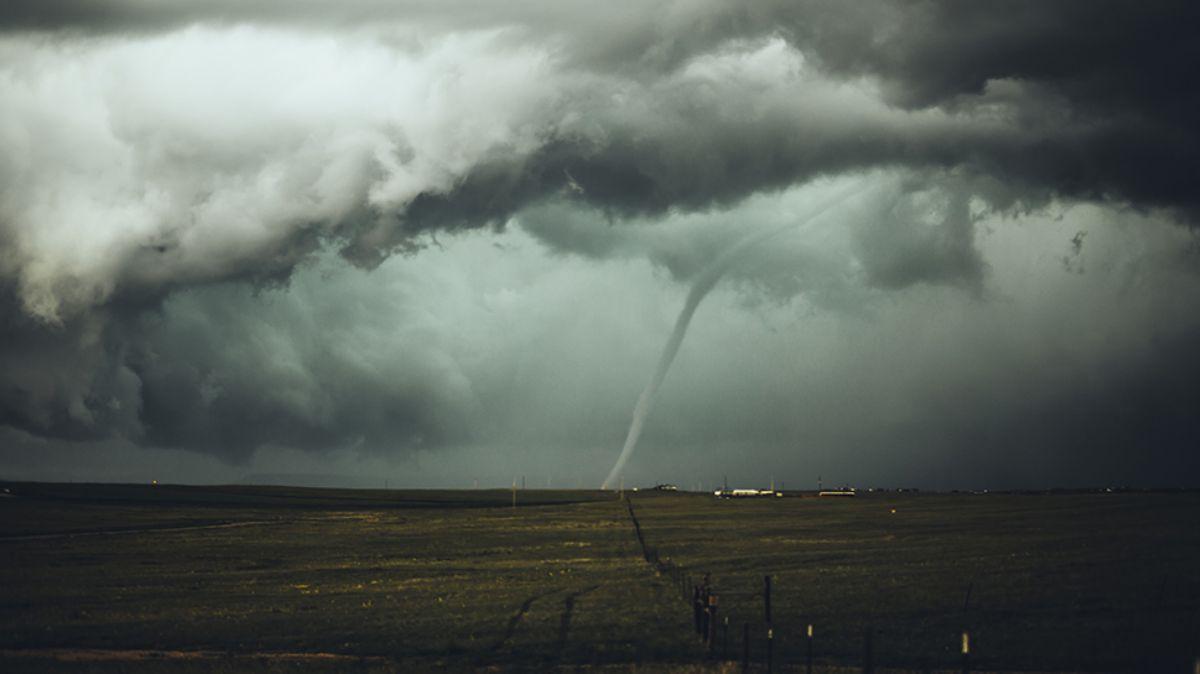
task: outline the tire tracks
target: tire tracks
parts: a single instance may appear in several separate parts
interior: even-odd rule
[[[565,651],[569,634],[570,624],[574,609],[576,599],[601,587],[597,584],[569,594],[564,600],[564,609],[560,619],[557,648],[558,658],[561,660]]]
[[[494,653],[498,653],[512,638],[517,628],[534,603],[540,599],[562,591],[558,588],[544,592],[535,594],[527,598],[516,612],[509,619],[506,625],[504,634],[501,637],[490,650]]]

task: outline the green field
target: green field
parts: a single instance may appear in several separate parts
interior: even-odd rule
[[[817,672],[861,666],[868,627],[878,667],[918,670],[956,669],[961,631],[971,632],[973,665],[985,670],[1056,671],[1189,671],[1200,640],[1200,494],[1190,492],[1038,495],[867,495],[854,499],[787,498],[725,501],[699,494],[628,494],[628,503],[610,492],[527,490],[513,510],[510,491],[370,491],[280,488],[16,484],[6,484],[15,497],[0,499],[0,670],[133,672],[318,671],[721,671],[722,633],[709,655],[692,630],[692,609],[679,580],[710,575],[721,625],[729,617],[728,658],[741,657],[743,625],[750,625],[752,658],[764,655],[763,575],[773,576],[772,610],[776,669],[803,671],[805,625],[813,624]],[[647,563],[630,515],[629,503],[661,565]]]

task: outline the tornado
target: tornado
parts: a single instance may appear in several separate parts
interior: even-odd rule
[[[609,489],[622,473],[625,465],[635,449],[658,392],[681,346],[693,317],[698,307],[728,269],[755,246],[782,233],[811,221],[862,189],[861,184],[856,184],[820,204],[797,220],[775,228],[747,236],[715,258],[712,263],[702,270],[693,282],[685,301],[650,379],[640,395],[634,409],[631,423],[622,449],[612,469],[601,485],[601,489]]]

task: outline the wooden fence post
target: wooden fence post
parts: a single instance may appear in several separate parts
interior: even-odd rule
[[[723,619],[723,634],[722,657],[722,661],[728,661],[728,637],[729,619],[727,615]]]
[[[708,651],[711,655],[715,650],[715,645],[717,629],[717,617],[719,600],[716,594],[710,593],[708,600],[708,616],[707,620],[708,628],[706,636],[706,640],[708,643]]]
[[[769,625],[772,623],[771,598],[771,575],[764,575],[764,615],[766,624]]]
[[[767,639],[767,668],[768,674],[773,674],[773,638],[774,636],[772,627],[768,626],[766,635]]]
[[[961,638],[962,674],[969,674],[970,670],[970,640],[969,633],[963,630]]]
[[[807,643],[806,650],[806,674],[812,674],[813,648],[813,625],[808,623],[806,633],[806,639]]]

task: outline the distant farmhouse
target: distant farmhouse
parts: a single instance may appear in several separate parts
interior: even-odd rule
[[[823,497],[856,497],[856,490],[852,488],[849,489],[825,490],[818,492],[818,496]]]
[[[764,490],[756,489],[733,489],[723,488],[714,491],[714,496],[721,498],[745,498],[768,497],[783,497],[782,492],[771,489]]]

